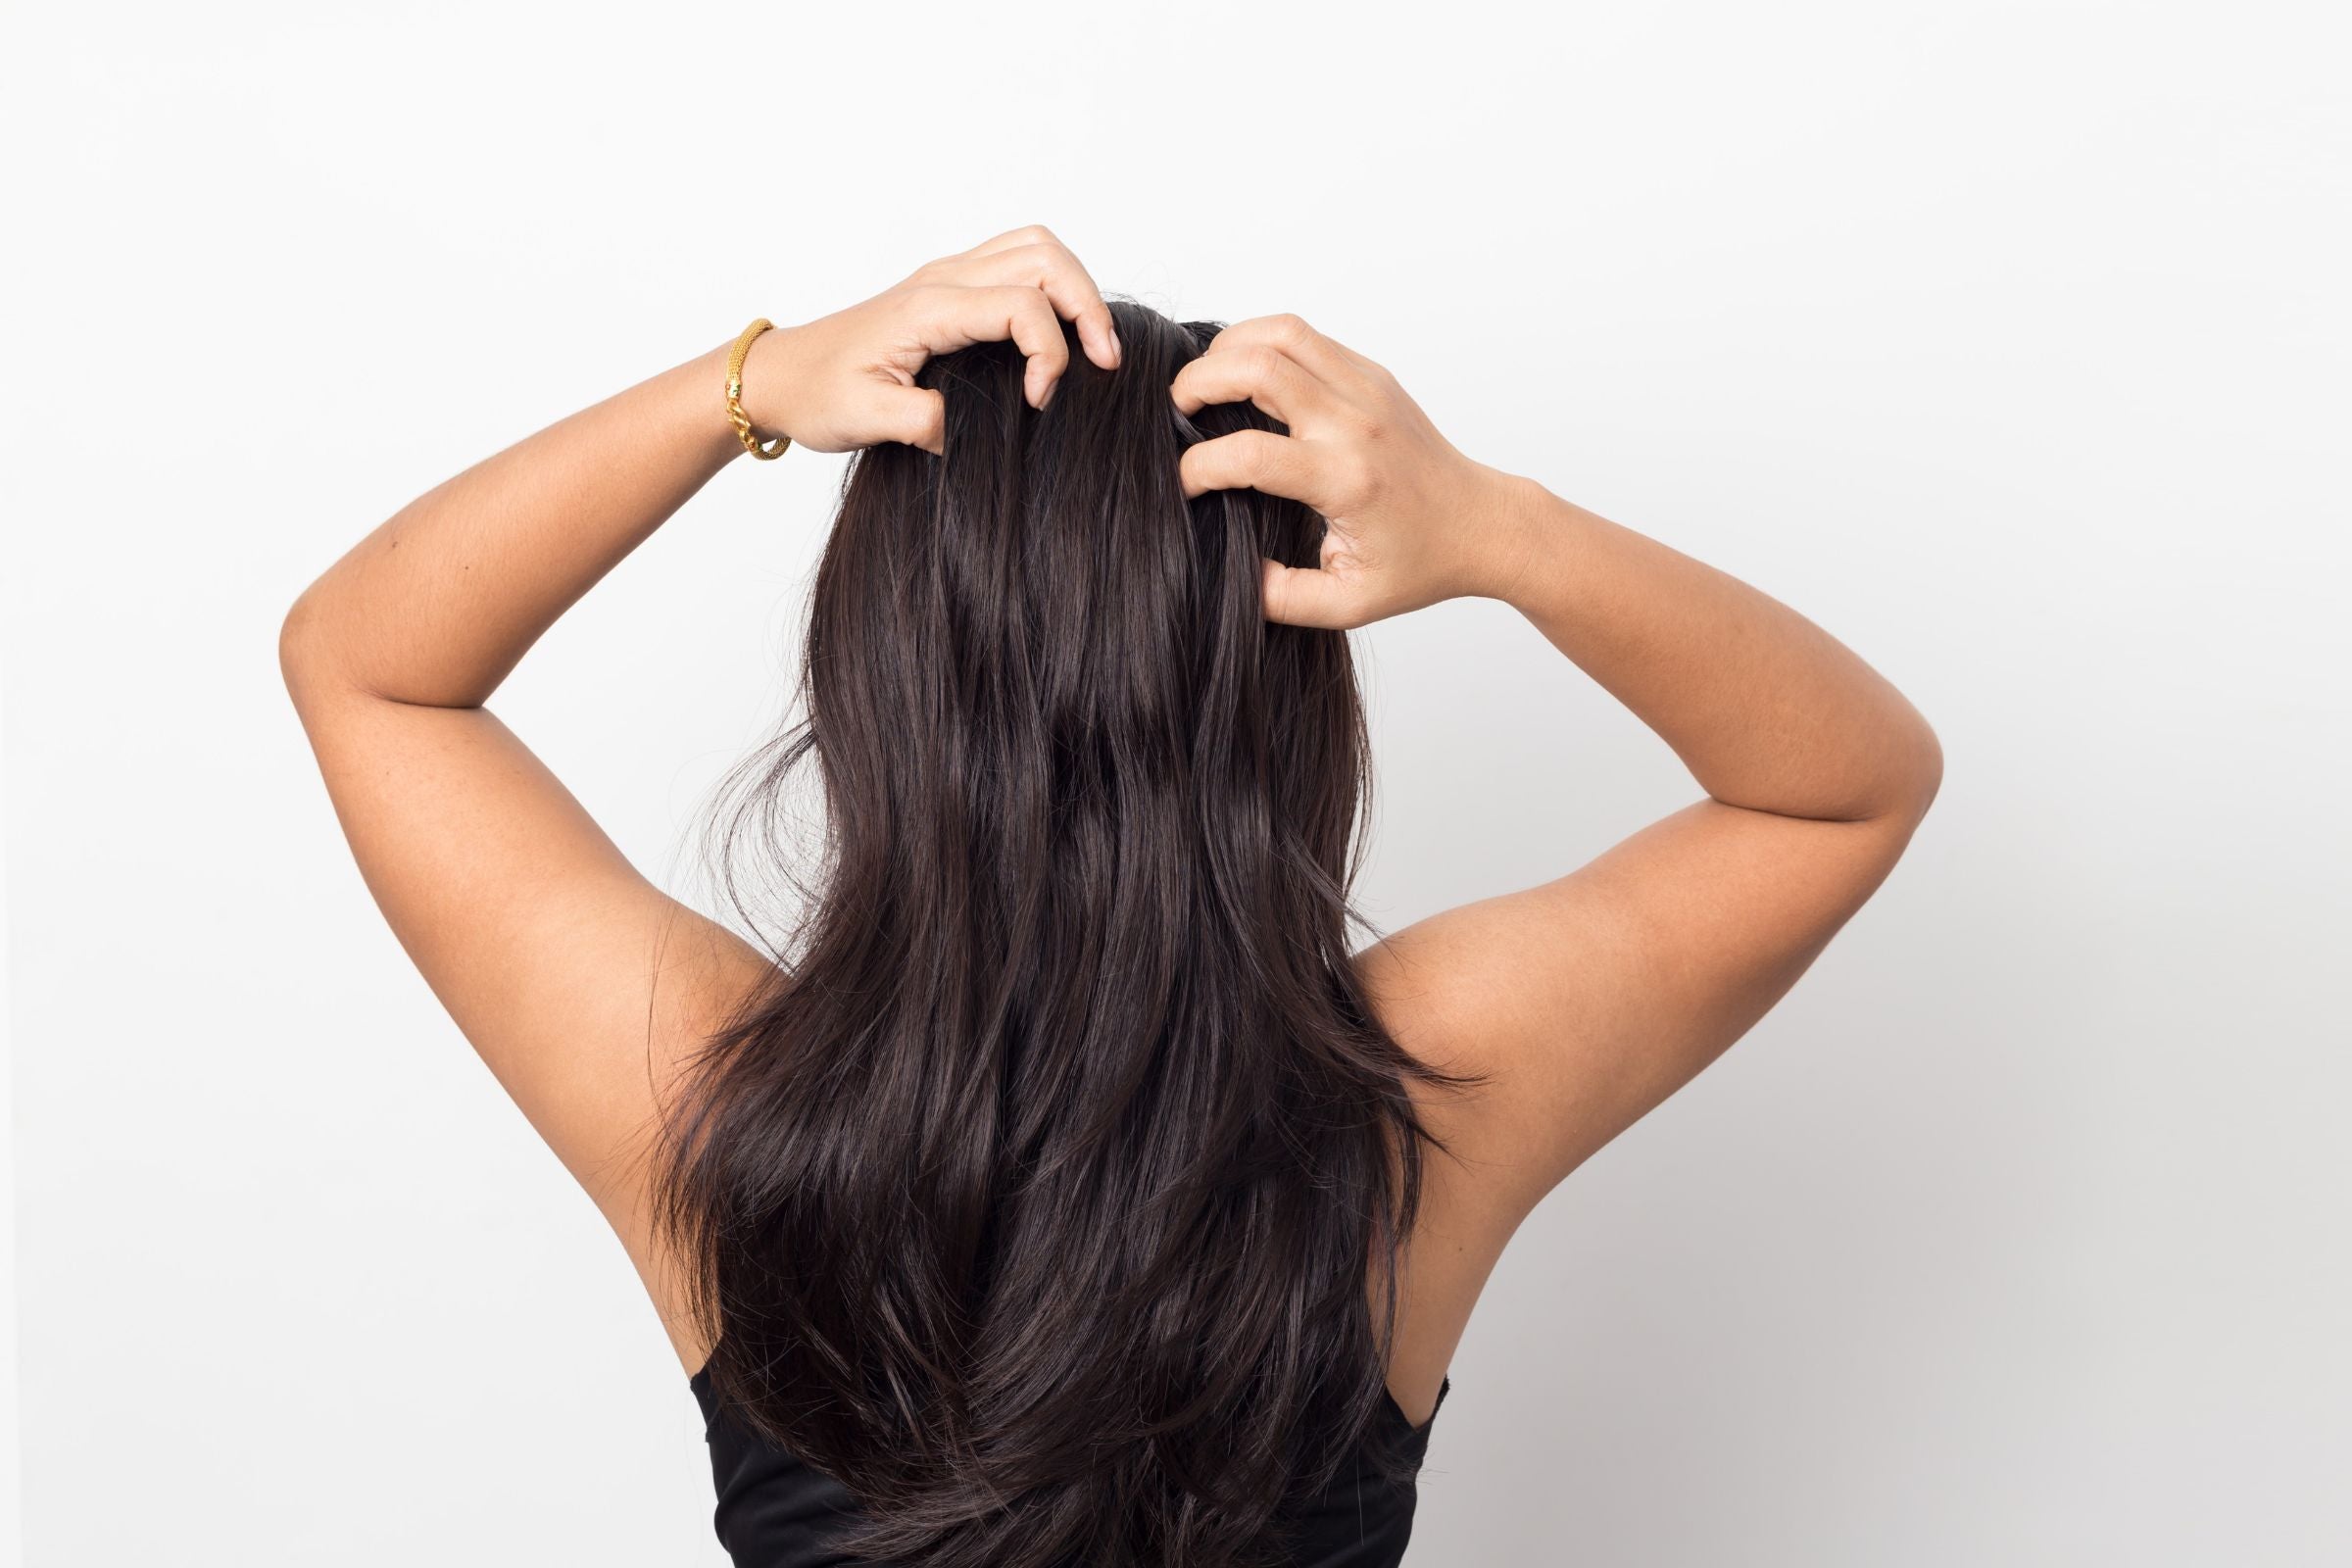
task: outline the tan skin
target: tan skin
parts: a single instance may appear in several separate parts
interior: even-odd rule
[[[1465,595],[1505,602],[1672,747],[1705,794],[1566,875],[1424,918],[1355,956],[1385,1024],[1416,1055],[1493,1076],[1488,1091],[1426,1099],[1428,1120],[1462,1157],[1431,1160],[1428,1207],[1410,1245],[1390,1390],[1410,1418],[1425,1419],[1486,1280],[1517,1226],[1572,1171],[1722,1054],[1781,998],[1891,870],[1938,789],[1941,752],[1918,710],[1854,654],[1789,608],[1721,572],[1455,450],[1385,368],[1290,315],[1233,324],[1171,386],[1176,408],[1250,400],[1288,425],[1288,437],[1249,431],[1197,445],[1181,461],[1187,493],[1249,486],[1307,502],[1332,521],[1319,569],[1266,568],[1270,619],[1344,629]],[[726,342],[503,450],[419,497],[362,540],[297,599],[280,635],[282,670],[363,875],[397,936],[486,1064],[609,1219],[636,1265],[686,1371],[710,1350],[687,1316],[674,1261],[658,1255],[647,1203],[651,1132],[685,1055],[769,967],[764,955],[649,883],[486,702],[545,628],[744,450],[721,409]],[[1110,317],[1086,270],[1056,237],[1032,226],[932,264],[866,303],[758,338],[746,368],[744,405],[758,431],[828,453],[894,440],[940,450],[940,400],[911,383],[925,358],[975,342],[1010,339],[1029,357],[1029,399],[1042,406],[1068,363],[1057,318],[1071,320],[1091,361],[1118,363]]]

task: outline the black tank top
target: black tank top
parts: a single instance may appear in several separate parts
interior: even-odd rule
[[[717,1498],[714,1521],[717,1538],[737,1568],[853,1568],[853,1562],[828,1544],[847,1521],[856,1518],[858,1505],[842,1485],[747,1431],[718,1408],[706,1367],[693,1374],[689,1384],[703,1411]],[[1360,1449],[1340,1467],[1332,1486],[1284,1522],[1298,1526],[1293,1568],[1397,1568],[1407,1544],[1417,1499],[1417,1486],[1385,1484]],[[1392,1396],[1383,1400],[1380,1417],[1417,1471],[1423,1459],[1434,1420],[1451,1388],[1447,1376],[1428,1420],[1415,1427]]]

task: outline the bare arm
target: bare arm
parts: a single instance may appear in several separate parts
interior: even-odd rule
[[[513,445],[420,496],[360,541],[298,598],[280,631],[282,671],[356,860],[390,926],[483,1060],[618,1230],[659,1302],[664,1292],[648,1250],[643,1160],[662,1091],[680,1057],[769,969],[765,956],[661,893],[634,870],[571,794],[483,704],[545,629],[744,449],[723,411],[724,343]],[[1075,259],[1044,230],[1019,230],[931,265],[873,300],[806,325],[772,330],[756,340],[746,368],[744,406],[758,431],[831,452],[894,439],[938,450],[942,411],[938,395],[913,386],[913,372],[932,352],[1009,337],[1030,357],[1032,400],[1043,401],[1069,359],[1059,317],[1075,319],[1090,358],[1116,363],[1108,312]]]
[[[386,701],[450,710],[480,708],[544,630],[744,449],[721,412],[719,392],[729,345],[721,344],[488,457],[408,504],[338,560],[299,597],[284,625],[285,663],[298,703],[329,683]],[[747,388],[768,381],[747,366]]]
[[[673,1040],[717,1004],[713,991],[749,977],[754,956],[718,928],[673,904],[639,876],[576,800],[484,704],[543,630],[743,449],[721,409],[724,343],[513,445],[428,491],[366,536],[298,597],[280,631],[282,672],[360,870],[391,928],[461,1029],[553,1149],[602,1203],[625,1202],[651,1100],[647,1025]],[[656,952],[682,933],[667,951],[675,968],[657,985]]]
[[[1918,815],[1933,798],[1940,772],[1939,747],[1923,717],[1896,689],[1837,639],[1788,606],[1709,565],[1556,497],[1530,480],[1506,483],[1511,505],[1496,518],[1507,571],[1492,591],[1517,608],[1562,653],[1659,734],[1715,803],[1795,818],[1846,822]]]
[[[1291,427],[1287,438],[1251,432],[1202,444],[1186,455],[1188,491],[1247,485],[1307,501],[1332,521],[1319,569],[1266,565],[1267,614],[1305,625],[1354,626],[1454,596],[1486,596],[1511,603],[1564,654],[1651,726],[1688,765],[1706,795],[1564,876],[1420,920],[1358,957],[1388,1023],[1408,1047],[1446,1063],[1494,1073],[1498,1088],[1455,1122],[1476,1162],[1494,1172],[1494,1207],[1506,1229],[1571,1170],[1719,1055],[1782,997],[1892,868],[1936,792],[1942,763],[1936,736],[1911,705],[1850,650],[1787,606],[1722,572],[1456,452],[1384,368],[1288,316],[1237,323],[1176,381],[1180,409],[1248,396]]]

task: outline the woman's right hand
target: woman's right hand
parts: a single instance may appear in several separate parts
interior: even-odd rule
[[[1305,503],[1328,520],[1319,568],[1265,563],[1263,597],[1268,620],[1336,630],[1354,627],[1454,597],[1506,597],[1530,549],[1524,522],[1531,483],[1465,457],[1445,438],[1387,369],[1322,335],[1294,314],[1239,321],[1218,333],[1202,356],[1183,367],[1172,382],[1173,401],[1188,417],[1204,406],[1249,401],[1289,427],[1289,435],[1247,429],[1200,443],[1185,452],[1180,466],[1188,498],[1218,489],[1250,488]]]

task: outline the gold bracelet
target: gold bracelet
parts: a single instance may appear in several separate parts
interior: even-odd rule
[[[726,412],[743,444],[758,459],[770,460],[779,457],[790,443],[789,435],[777,435],[770,446],[763,447],[741,404],[742,380],[747,356],[754,340],[773,324],[763,318],[753,321],[734,343],[728,361],[725,396]]]

